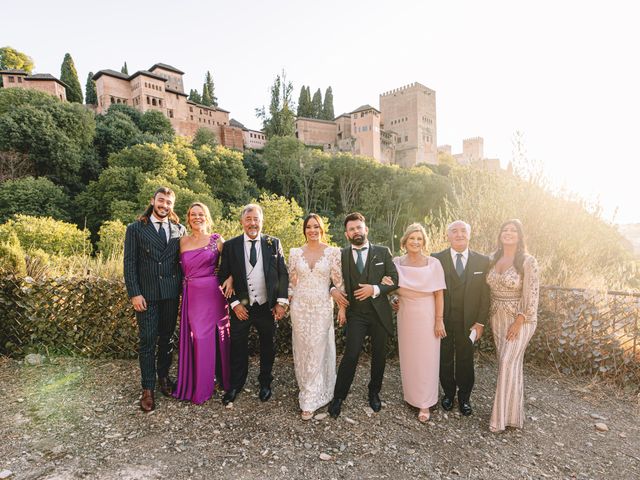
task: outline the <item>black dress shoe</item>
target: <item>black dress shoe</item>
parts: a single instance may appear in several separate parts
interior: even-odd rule
[[[328,411],[329,415],[333,418],[337,418],[340,415],[341,411],[341,407],[343,400],[338,398],[334,398],[329,404]]]
[[[378,393],[370,393],[369,396],[369,404],[371,408],[374,412],[378,412],[382,409],[382,404]]]
[[[176,386],[174,382],[168,377],[159,377],[158,380],[158,387],[161,393],[165,396],[170,397],[175,390]]]
[[[463,400],[465,401],[460,401],[459,408],[463,416],[469,416],[473,413],[472,408],[469,402],[469,400]]]
[[[446,411],[448,411],[452,410],[453,406],[453,400],[450,398],[446,396],[444,396],[441,401],[442,408]]]
[[[272,394],[272,390],[271,390],[270,386],[262,386],[259,391],[259,398],[262,402],[266,402],[267,401],[271,398]]]
[[[222,401],[223,405],[227,406],[228,404],[233,402],[237,396],[239,392],[235,389],[234,389],[227,391],[223,396]]]

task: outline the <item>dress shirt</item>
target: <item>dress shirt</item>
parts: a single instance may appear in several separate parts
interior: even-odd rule
[[[149,218],[157,232],[159,232],[159,227],[158,222],[160,222],[162,227],[165,231],[167,241],[171,238],[170,231],[170,226],[168,218],[166,217],[163,219],[159,219],[152,214],[151,214]]]
[[[454,248],[450,248],[451,257],[453,262],[454,267],[455,267],[457,259],[457,254],[460,253],[462,254],[462,259],[461,257],[463,268],[467,269],[466,268],[466,267],[469,255],[469,250],[467,247],[464,251],[460,252],[457,252]]]
[[[357,264],[357,259],[358,255],[357,250],[360,250],[366,248],[365,250],[361,252],[362,261],[365,266],[368,258],[368,254],[371,248],[370,242],[367,242],[358,248],[352,245],[351,249],[353,258],[355,263]],[[374,292],[371,298],[377,298],[380,294],[380,290],[378,285],[373,285]]]
[[[258,292],[256,292],[258,298],[261,298],[264,294],[264,298],[268,301],[267,294],[266,281],[263,268],[261,246],[261,237],[259,234],[255,239],[251,239],[245,232],[243,235],[243,242],[245,257],[244,256],[247,275],[247,281],[250,282],[253,269],[259,267],[258,275],[256,276]],[[257,261],[255,267],[252,267],[249,262],[251,248],[253,240],[255,240],[256,259]],[[288,305],[288,298],[277,298],[277,303],[281,304]],[[250,303],[256,299],[253,292],[249,292]],[[241,302],[237,300],[231,303],[230,306],[232,309]],[[261,290],[264,285],[264,291]]]

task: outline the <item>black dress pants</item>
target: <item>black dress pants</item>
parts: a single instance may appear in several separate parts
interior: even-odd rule
[[[454,400],[457,390],[459,402],[469,400],[474,383],[474,347],[469,337],[470,331],[465,328],[463,318],[454,318],[445,320],[445,328],[447,336],[441,340],[439,379],[446,397]]]
[[[155,389],[156,375],[160,378],[168,376],[169,370],[171,364],[173,347],[171,340],[176,327],[179,301],[177,298],[147,302],[147,310],[135,313],[139,331],[139,358],[142,389]]]
[[[273,379],[272,370],[275,357],[275,338],[276,324],[268,303],[261,305],[254,304],[248,308],[249,319],[244,321],[238,319],[232,311],[230,320],[231,356],[231,389],[240,390],[244,387],[248,373],[248,339],[251,326],[255,327],[258,333],[260,350],[260,373],[258,379],[261,386],[270,386]]]
[[[334,391],[334,398],[345,399],[349,391],[354,378],[360,354],[363,346],[364,340],[368,334],[371,338],[371,375],[368,387],[369,394],[379,393],[381,389],[386,362],[388,332],[381,323],[375,311],[368,312],[350,311],[347,316],[347,330],[345,350],[338,370],[336,384]]]

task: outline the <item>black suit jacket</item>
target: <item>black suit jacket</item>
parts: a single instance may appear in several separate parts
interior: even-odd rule
[[[489,288],[486,282],[486,276],[488,272],[490,263],[490,258],[469,249],[469,255],[465,269],[464,302],[464,322],[465,328],[470,329],[475,322],[485,325],[488,319],[490,297],[489,296]],[[459,285],[463,281],[456,273],[449,247],[441,252],[431,254],[442,263],[445,274],[445,281],[447,288],[444,292],[444,320],[449,321],[451,314],[452,306],[451,289]]]
[[[124,247],[124,275],[127,292],[130,298],[141,294],[148,301],[154,301],[179,297],[181,291],[182,273],[179,264],[179,238],[185,234],[185,227],[169,221],[170,237],[165,245],[152,222],[135,221],[127,226]]]
[[[278,238],[260,234],[263,270],[266,284],[269,307],[273,308],[276,304],[278,298],[287,298],[289,280],[281,244]],[[225,242],[222,254],[218,277],[221,285],[229,276],[233,276],[233,287],[235,292],[229,299],[229,304],[239,301],[246,306],[249,300],[245,262],[244,233]]]
[[[373,305],[384,327],[393,336],[392,310],[386,295],[398,288],[398,273],[390,252],[387,247],[377,245],[369,244],[370,249],[360,283],[366,284],[377,285],[380,290],[380,296],[371,299]],[[354,290],[358,289],[359,285],[351,285],[351,278],[349,268],[349,262],[353,262],[352,251],[351,245],[342,249],[341,266],[346,293],[350,303],[357,302],[353,294]],[[384,276],[388,276],[392,278],[393,282],[392,286],[380,284]]]

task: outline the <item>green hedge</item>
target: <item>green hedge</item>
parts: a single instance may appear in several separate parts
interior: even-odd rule
[[[92,277],[62,277],[54,279],[33,280],[29,278],[3,277],[0,281],[0,354],[19,356],[34,352],[104,358],[135,358],[137,354],[137,329],[134,312],[128,300],[123,281]],[[559,374],[580,373],[611,378],[631,388],[638,388],[640,384],[640,329],[638,294],[610,293],[544,287],[541,291],[538,327],[527,352],[528,356],[553,367]],[[289,318],[278,323],[276,338],[278,354],[291,354],[291,327]],[[484,351],[493,351],[492,333],[489,325],[478,348]],[[336,329],[337,351],[342,352],[344,345],[343,329]],[[397,355],[397,336],[389,339],[389,356]],[[250,350],[256,353],[258,342],[253,330]]]

